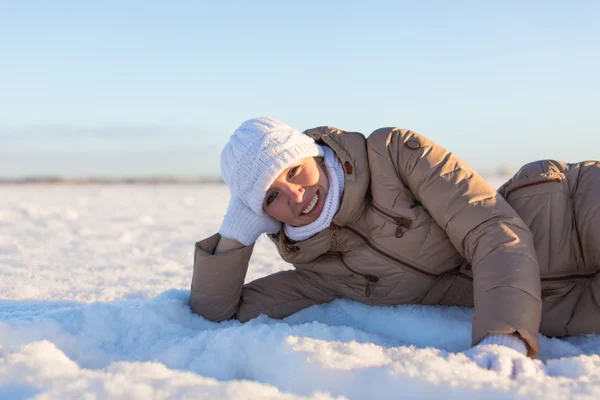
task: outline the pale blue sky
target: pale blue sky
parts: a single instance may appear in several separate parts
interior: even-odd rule
[[[514,168],[533,159],[554,158],[570,161],[600,158],[600,1],[324,1],[59,1],[0,0],[0,178],[44,173],[70,176],[217,175],[220,150],[233,130],[245,119],[261,115],[280,119],[302,130],[322,124],[367,133],[384,126],[401,126],[425,134],[464,158],[479,171],[492,171],[501,164]]]

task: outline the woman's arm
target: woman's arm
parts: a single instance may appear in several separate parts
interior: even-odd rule
[[[200,315],[209,320],[217,322],[233,318],[236,314],[238,309],[245,277],[248,269],[248,264],[254,245],[244,246],[234,240],[223,238],[218,233],[195,244],[194,265],[190,296],[190,305],[192,312]]]
[[[225,252],[231,250],[238,249],[243,247],[245,246],[241,243],[235,240],[227,238],[221,237],[214,251],[214,254],[217,254]]]
[[[227,210],[218,233],[202,241],[196,243],[194,255],[194,269],[190,297],[190,306],[192,311],[210,320],[219,321],[232,318],[236,315],[247,270],[249,261],[255,242],[262,233],[278,232],[281,226],[280,222],[268,216],[255,214],[240,198],[233,196],[230,200]]]
[[[470,262],[473,268],[475,313],[473,324],[473,345],[477,344],[488,334],[509,334],[518,333],[528,344],[530,357],[539,351],[538,333],[541,316],[541,295],[539,271],[531,232],[521,218],[487,182],[459,158],[427,138],[411,131],[394,128],[385,128],[374,132],[368,139],[370,160],[390,160],[401,184],[408,187],[414,196],[445,231],[456,249]]]
[[[248,264],[254,245],[246,246],[232,239],[222,238],[218,233],[197,243],[195,247],[194,266],[190,296],[191,311],[209,320],[218,322],[234,318],[244,322],[261,314],[265,314],[273,318],[283,318],[306,307],[334,300],[337,296],[328,286],[326,280],[317,273],[297,270],[282,271],[256,280],[244,285]]]

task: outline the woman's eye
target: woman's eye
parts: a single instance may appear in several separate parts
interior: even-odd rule
[[[289,170],[288,174],[288,178],[292,178],[296,173],[299,167],[297,166]]]
[[[274,192],[269,195],[266,200],[266,204],[267,206],[271,204],[275,199],[277,195],[277,192]]]

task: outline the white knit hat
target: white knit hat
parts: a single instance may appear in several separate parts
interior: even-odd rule
[[[323,150],[313,139],[306,135],[282,122],[267,118],[262,117],[247,120],[235,131],[221,153],[221,172],[224,180],[230,190],[232,197],[236,196],[257,215],[265,215],[262,208],[266,192],[272,183],[282,171],[297,161],[308,157],[323,156]]]

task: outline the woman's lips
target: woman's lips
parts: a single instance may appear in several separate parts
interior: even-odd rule
[[[315,215],[319,215],[322,209],[324,200],[319,190],[317,190],[316,194],[318,195],[318,199],[316,204],[310,212],[305,214],[301,214],[302,217],[311,217]]]

